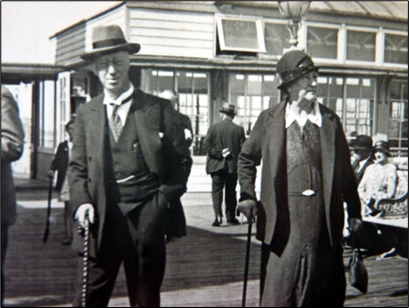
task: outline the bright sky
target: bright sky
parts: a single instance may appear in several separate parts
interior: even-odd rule
[[[93,16],[120,3],[122,1],[1,1],[1,63],[50,63],[54,60],[49,58],[49,37],[75,23],[79,21]]]

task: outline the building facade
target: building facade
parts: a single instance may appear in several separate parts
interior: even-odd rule
[[[158,95],[167,88],[179,92],[180,111],[190,117],[194,131],[194,141],[191,148],[194,161],[199,163],[204,161],[203,140],[209,126],[219,120],[219,110],[225,100],[235,104],[238,110],[235,122],[243,126],[248,135],[260,112],[275,105],[280,101],[276,71],[277,60],[290,48],[286,18],[280,14],[277,2],[261,1],[164,1],[154,2],[126,1],[113,8],[61,31],[50,38],[55,48],[55,66],[64,67],[55,80],[55,99],[53,104],[45,105],[40,108],[39,119],[45,118],[41,113],[48,114],[53,113],[57,126],[66,123],[79,105],[101,92],[101,87],[90,66],[78,56],[90,48],[93,28],[100,25],[119,24],[128,40],[141,45],[140,53],[131,56],[131,79],[135,86],[146,92]],[[313,1],[301,24],[298,47],[303,49],[312,56],[320,71],[318,90],[319,101],[333,110],[340,116],[347,137],[359,134],[388,137],[394,156],[407,157],[408,93],[408,2],[327,2]],[[61,126],[58,130],[47,131],[39,138],[38,153],[46,155],[64,136]],[[36,176],[42,176],[45,171],[38,167]]]

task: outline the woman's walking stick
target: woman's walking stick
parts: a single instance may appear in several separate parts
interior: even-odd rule
[[[245,263],[244,282],[243,291],[242,302],[242,306],[240,307],[246,307],[246,294],[247,288],[248,272],[250,255],[251,235],[252,230],[253,214],[253,209],[251,209],[250,213],[250,217],[251,217],[248,222],[248,231],[247,238],[246,257]]]
[[[89,225],[88,218],[86,218],[84,224],[84,244],[83,265],[83,274],[82,278],[81,297],[81,307],[86,307],[87,292],[88,274],[88,268],[89,248]]]

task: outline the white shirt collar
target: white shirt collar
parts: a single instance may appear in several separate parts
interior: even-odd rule
[[[285,112],[286,112],[285,117],[285,128],[287,128],[296,120],[301,127],[303,127],[308,119],[311,123],[318,125],[316,126],[320,127],[322,126],[322,116],[319,107],[319,103],[315,100],[313,104],[314,110],[314,112],[310,114],[305,118],[302,119],[297,116],[291,108],[291,106],[288,102],[287,104]]]
[[[365,164],[371,159],[370,155],[367,159],[360,161],[358,165],[359,165],[358,171],[360,171]]]
[[[121,94],[116,100],[112,100],[108,95],[104,95],[103,105],[108,105],[112,104],[121,105],[123,101],[130,97],[133,93],[134,91],[134,87],[131,83],[129,89]]]
[[[129,89],[125,92],[123,93],[115,100],[114,101],[107,96],[105,94],[104,98],[103,103],[106,107],[107,114],[108,120],[112,115],[112,113],[114,108],[112,104],[119,105],[118,109],[117,110],[118,116],[120,117],[122,125],[125,125],[126,119],[130,109],[131,105],[132,99],[124,103],[121,102],[127,99],[133,94],[134,90],[134,86],[131,84]]]

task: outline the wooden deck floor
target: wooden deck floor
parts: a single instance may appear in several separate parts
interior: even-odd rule
[[[162,307],[239,307],[241,303],[247,225],[212,227],[213,211],[209,205],[185,207],[188,224],[188,235],[168,245],[168,265],[162,289]],[[53,208],[51,232],[48,243],[42,243],[46,209],[35,207],[20,207],[18,209],[18,221],[11,229],[9,249],[6,261],[6,307],[19,307],[70,306],[75,291],[76,257],[69,247],[61,245],[63,237],[62,208]],[[408,307],[408,260],[398,256],[379,261],[372,256],[364,260],[369,272],[369,289],[367,294],[363,295],[357,290],[348,285],[345,307]],[[259,245],[254,239],[252,243],[247,298],[247,307],[258,307],[258,284],[260,252]],[[114,307],[128,306],[124,276],[121,269],[110,305]],[[346,265],[349,255],[347,251],[343,259]],[[210,204],[207,200],[204,204]]]

